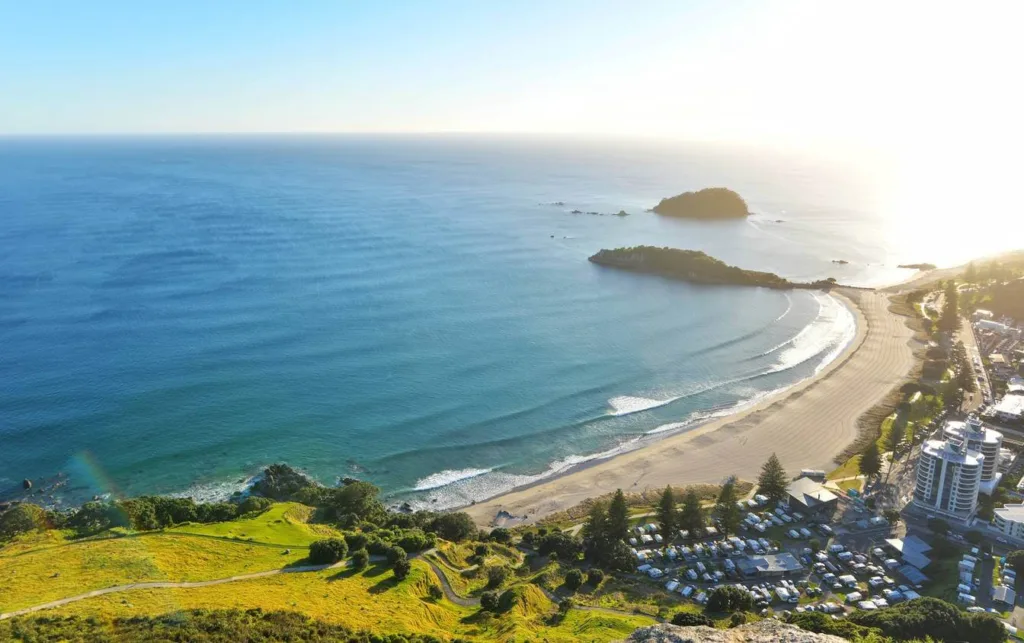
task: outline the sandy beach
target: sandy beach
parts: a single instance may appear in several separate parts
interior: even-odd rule
[[[718,483],[731,474],[747,480],[754,480],[767,456],[774,451],[791,474],[803,468],[834,469],[832,458],[857,437],[857,418],[887,394],[913,368],[912,335],[903,318],[888,312],[888,296],[878,291],[845,289],[834,292],[857,313],[857,334],[846,350],[820,373],[748,409],[646,447],[489,499],[465,509],[480,526],[489,526],[500,509],[532,522],[592,497],[621,488],[626,491],[693,483]]]

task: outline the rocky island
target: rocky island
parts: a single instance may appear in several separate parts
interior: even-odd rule
[[[938,267],[934,264],[928,263],[916,263],[912,264],[901,264],[896,267],[903,269],[912,269],[921,271],[934,270]]]
[[[808,283],[793,282],[773,273],[748,270],[729,265],[701,251],[645,246],[627,248],[603,249],[589,258],[592,263],[622,269],[664,276],[697,284],[757,286],[776,289],[829,289],[837,285],[834,278]]]
[[[718,187],[701,189],[695,192],[686,192],[673,197],[663,198],[651,211],[664,216],[684,218],[705,219],[731,219],[748,217],[750,213],[746,203],[740,195],[727,188]]]

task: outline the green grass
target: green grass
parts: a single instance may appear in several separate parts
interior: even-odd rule
[[[835,480],[860,475],[859,466],[860,454],[853,456],[833,471],[827,474],[826,480]]]
[[[187,524],[167,529],[166,533],[193,534],[280,545],[304,547],[319,539],[340,536],[339,531],[327,526],[309,523],[313,512],[313,508],[297,503],[276,503],[266,512],[252,518],[209,524]]]
[[[428,599],[428,587],[438,583],[424,562],[413,560],[413,571],[405,581],[396,584],[390,571],[382,566],[372,567],[361,573],[333,571],[289,574],[207,588],[150,590],[93,598],[54,610],[53,615],[101,615],[114,616],[153,615],[184,609],[254,608],[298,610],[310,616],[356,629],[392,633],[429,633],[448,641],[453,636],[473,640],[611,641],[624,638],[636,628],[653,623],[651,619],[640,616],[631,617],[572,610],[561,623],[551,620],[558,608],[535,587],[525,586],[524,603],[507,614],[495,616],[480,613],[478,609],[461,607],[444,600],[436,601]]]
[[[842,490],[847,491],[852,489],[857,491],[861,491],[864,485],[864,480],[860,479],[851,479],[847,480],[843,480],[835,484]]]

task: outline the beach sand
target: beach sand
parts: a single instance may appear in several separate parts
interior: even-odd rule
[[[831,470],[833,458],[857,438],[857,419],[883,397],[908,374],[915,363],[911,346],[912,332],[904,323],[905,318],[890,313],[888,296],[878,291],[842,289],[834,292],[857,313],[857,335],[844,352],[818,374],[746,410],[636,450],[497,496],[464,509],[481,526],[490,526],[500,509],[522,519],[512,523],[530,523],[552,513],[569,508],[585,500],[620,488],[627,491],[693,483],[719,483],[731,475],[755,481],[766,458],[774,451],[791,475],[805,468]]]

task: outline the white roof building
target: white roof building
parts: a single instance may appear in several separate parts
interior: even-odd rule
[[[954,421],[947,421],[944,428],[944,434],[947,439],[964,442],[967,450],[981,453],[985,458],[982,469],[981,480],[982,484],[980,490],[990,496],[1002,476],[998,471],[1000,459],[1000,452],[1003,440],[1003,434],[993,429],[986,427],[978,417],[974,416],[968,418],[966,422]]]
[[[980,452],[967,449],[964,442],[956,439],[928,440],[923,443],[917,469],[917,476],[914,494],[914,502],[927,510],[938,512],[950,517],[965,521],[973,517],[977,510],[977,501],[985,458]]]
[[[1016,394],[1007,394],[997,403],[992,412],[1000,419],[1006,421],[1020,421],[1024,416],[1024,395]]]
[[[995,509],[995,514],[992,523],[994,527],[1006,535],[1020,540],[1024,540],[1024,503],[1006,505]]]

